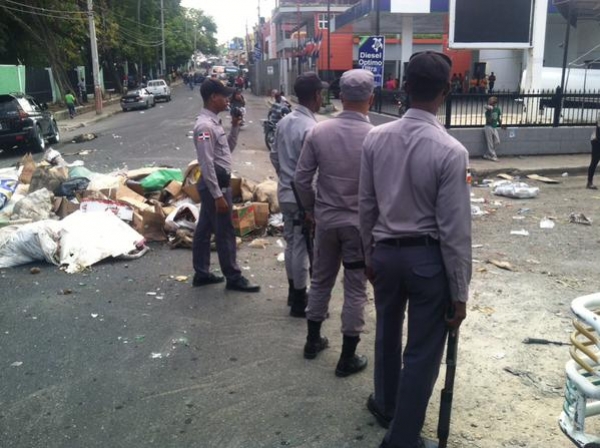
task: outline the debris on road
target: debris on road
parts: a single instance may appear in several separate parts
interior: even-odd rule
[[[251,241],[248,245],[248,247],[252,248],[256,248],[265,249],[270,244],[268,240],[260,238],[258,238]]]
[[[592,220],[584,215],[583,213],[579,213],[571,212],[569,216],[569,222],[583,225],[590,226],[592,225]]]
[[[529,179],[538,181],[549,184],[558,184],[561,183],[557,180],[553,179],[543,176],[541,176],[537,174],[531,174],[526,176]]]
[[[529,236],[529,232],[528,231],[524,229],[519,229],[521,230],[513,230],[509,233],[512,235],[523,236]]]
[[[71,143],[80,143],[89,141],[93,140],[98,137],[97,136],[96,134],[92,133],[83,133],[85,134],[80,134],[74,137],[71,141]]]
[[[491,264],[501,269],[511,271],[516,271],[513,267],[509,262],[505,261],[501,261],[493,259],[491,259],[486,262],[489,264]]]
[[[526,337],[522,342],[525,344],[531,344],[550,345],[571,345],[570,343],[545,339]]]
[[[493,195],[502,196],[518,199],[523,199],[534,198],[539,195],[539,187],[531,187],[527,184],[522,182],[513,182],[504,180],[494,183]]]
[[[547,217],[545,217],[540,220],[540,228],[545,229],[553,229],[555,226],[555,222],[551,219]]]

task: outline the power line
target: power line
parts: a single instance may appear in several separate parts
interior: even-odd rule
[[[130,19],[115,12],[111,10],[108,10],[104,7],[102,6],[98,8],[107,14],[111,14],[114,16],[119,19],[125,20],[135,24],[138,25],[155,30],[159,30],[162,28],[145,24],[132,19]]]
[[[39,16],[47,17],[57,19],[80,21],[84,19],[84,16],[78,17],[72,17],[55,15],[47,14],[31,11],[24,10],[4,5],[0,5],[1,8],[21,13],[29,14]]]
[[[47,13],[68,14],[83,15],[87,15],[87,12],[83,11],[56,10],[40,7],[38,7],[21,3],[11,0],[3,0],[4,2],[31,9],[41,11]]]
[[[122,33],[124,36],[143,42],[151,44],[162,43],[162,39],[150,40],[144,36],[128,31],[122,28],[118,28],[118,31]]]
[[[131,43],[136,45],[150,47],[157,47],[162,45],[162,41],[151,42],[145,41],[140,41],[139,39],[131,37],[132,36],[128,35],[121,30],[118,31],[121,33],[121,37]]]

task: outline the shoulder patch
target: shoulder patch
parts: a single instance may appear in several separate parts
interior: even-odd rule
[[[200,141],[206,141],[210,140],[210,133],[208,132],[203,132],[199,134],[198,135],[197,140]]]

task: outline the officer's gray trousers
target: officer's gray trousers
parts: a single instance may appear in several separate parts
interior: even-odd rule
[[[194,269],[198,278],[208,278],[210,271],[210,257],[211,235],[215,233],[215,241],[221,270],[228,281],[237,281],[241,276],[241,271],[238,266],[236,258],[237,252],[235,231],[233,226],[231,213],[232,207],[232,188],[227,188],[223,194],[229,206],[229,212],[224,214],[217,214],[215,201],[208,189],[202,185],[202,180],[198,188],[201,198],[201,206],[199,219],[194,234],[192,252]]]
[[[344,301],[341,318],[342,324],[341,332],[347,336],[358,336],[364,330],[364,308],[367,302],[366,283],[366,277],[364,271],[364,259],[359,230],[354,227],[345,227],[325,230],[317,225],[315,239],[315,249],[313,271],[306,312],[307,319],[320,322],[326,318],[331,295],[341,264],[344,264]]]
[[[306,242],[302,233],[302,228],[299,216],[298,206],[294,203],[281,203],[280,208],[283,216],[284,224],[284,238],[286,242],[285,257],[285,266],[288,279],[293,280],[295,289],[302,289],[307,288],[309,264]]]
[[[394,416],[384,440],[387,448],[415,448],[425,419],[428,402],[438,375],[447,332],[445,320],[445,313],[450,302],[449,288],[439,246],[402,247],[388,246],[379,243],[375,246],[372,262],[375,277],[374,284],[376,315],[375,372],[375,400],[378,407],[388,416]],[[402,351],[402,336],[404,315],[408,304],[408,331],[406,347]]]

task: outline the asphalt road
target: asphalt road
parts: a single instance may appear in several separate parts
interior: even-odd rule
[[[238,255],[245,274],[263,286],[263,293],[252,295],[228,292],[220,285],[192,289],[191,281],[177,282],[173,276],[192,274],[190,250],[170,250],[165,245],[152,244],[152,251],[137,261],[109,261],[95,266],[85,273],[70,275],[44,263],[0,270],[0,444],[2,448],[108,447],[112,448],[161,447],[244,448],[267,447],[377,447],[384,433],[364,407],[372,388],[372,364],[362,374],[344,379],[335,378],[334,370],[341,348],[340,320],[341,292],[339,282],[333,295],[331,316],[322,329],[332,345],[314,361],[302,359],[306,321],[288,317],[286,302],[287,285],[282,264],[275,259],[282,250],[271,237],[268,249],[249,249],[245,243]],[[175,87],[172,101],[143,112],[124,112],[63,137],[64,143],[81,131],[98,133],[98,139],[82,144],[63,143],[56,146],[68,162],[81,158],[89,169],[100,172],[156,164],[183,168],[195,157],[189,133],[201,104],[198,92]],[[259,121],[267,112],[262,99],[249,98],[248,126],[242,130],[239,145],[234,154],[235,167],[241,175],[260,181],[272,174]],[[373,335],[369,330],[358,348],[373,362]],[[0,167],[14,164],[22,155],[17,153],[0,156]],[[368,305],[367,328],[373,330],[373,304]],[[435,415],[428,420],[427,433],[434,434]],[[89,155],[69,155],[85,149],[93,150]],[[29,272],[33,265],[42,269],[37,276]]]

